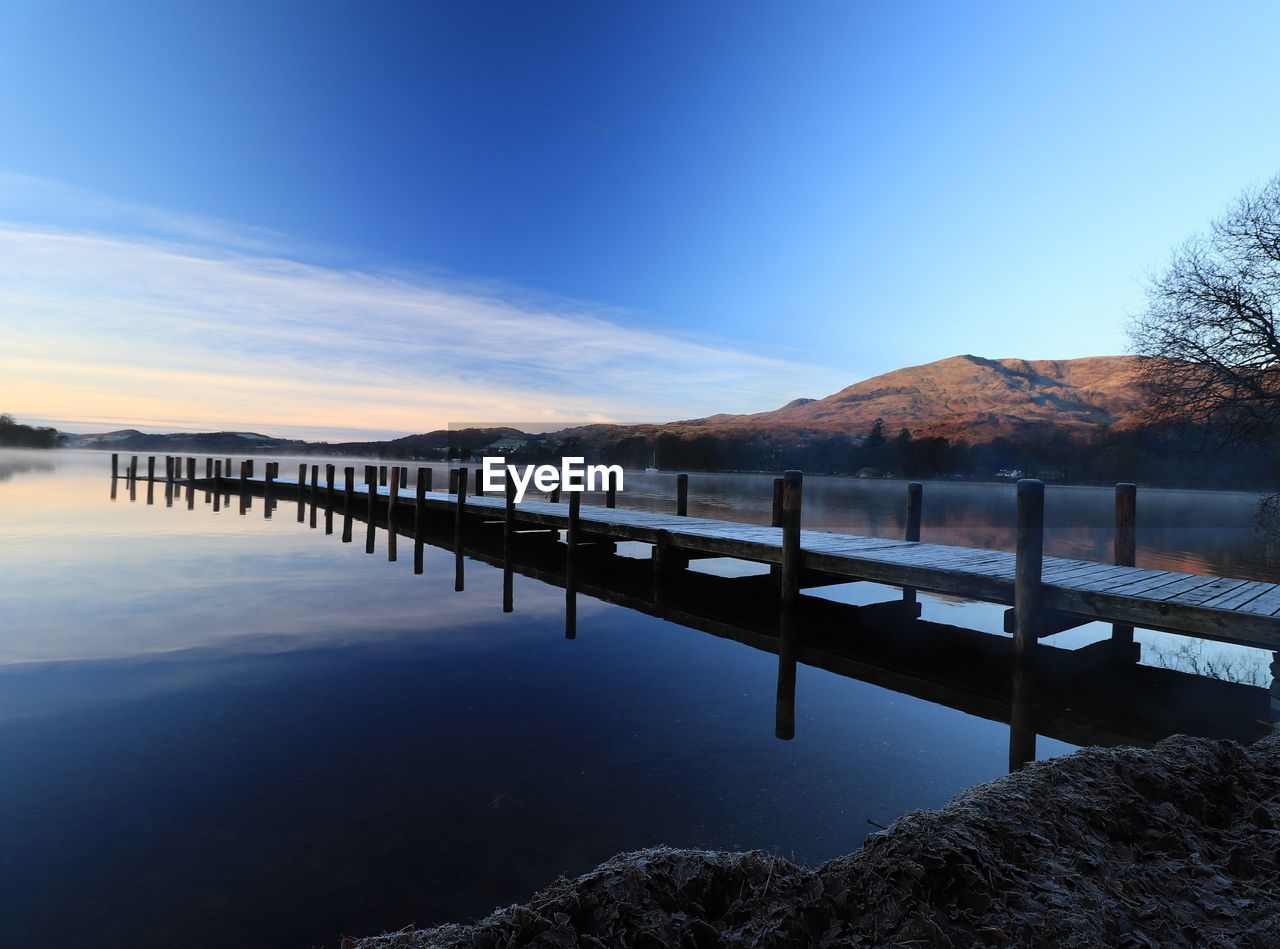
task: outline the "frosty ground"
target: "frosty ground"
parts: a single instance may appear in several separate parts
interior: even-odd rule
[[[961,794],[942,810],[909,812],[855,852],[810,869],[764,852],[732,853],[657,848],[620,855],[575,880],[560,879],[522,905],[501,909],[481,921],[367,938],[353,944],[360,949],[424,949],[434,947],[884,946],[1280,946],[1280,733],[1250,745],[1184,737],[1169,738],[1152,749],[1091,749],[1036,764]]]

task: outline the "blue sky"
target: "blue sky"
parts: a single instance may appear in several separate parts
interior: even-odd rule
[[[960,353],[1062,359],[1124,350],[1123,320],[1141,305],[1142,278],[1243,188],[1280,171],[1279,72],[1280,8],[1272,4],[528,3],[69,3],[11,0],[0,9],[0,371],[32,394],[0,391],[0,410],[92,428],[241,426],[308,435],[412,431],[467,418],[667,418],[770,408],[799,395],[820,396],[869,375]],[[180,380],[203,371],[204,397],[149,405],[142,378]],[[355,398],[362,374],[388,380],[375,397]],[[281,405],[280,381],[297,384],[296,406]]]

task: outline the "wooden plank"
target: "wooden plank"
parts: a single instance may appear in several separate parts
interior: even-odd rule
[[[1253,581],[1233,590],[1223,593],[1200,604],[1206,608],[1229,610],[1236,610],[1265,593],[1270,592],[1276,589],[1276,584]]]

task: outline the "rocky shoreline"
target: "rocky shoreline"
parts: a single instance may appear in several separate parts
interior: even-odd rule
[[[620,855],[575,880],[560,879],[522,905],[502,909],[479,921],[368,938],[354,943],[358,949],[405,949],[537,946],[553,947],[868,946],[1280,946],[1280,733],[1251,745],[1175,736],[1150,749],[1087,749],[1066,757],[1038,763],[959,795],[942,810],[909,812],[858,850],[812,869],[764,852],[728,853],[658,848]]]

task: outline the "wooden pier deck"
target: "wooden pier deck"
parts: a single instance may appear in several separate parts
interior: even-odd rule
[[[1013,552],[799,529],[799,481],[797,477],[790,526],[777,527],[651,511],[535,500],[509,505],[514,529],[544,528],[576,532],[579,537],[641,542],[680,557],[720,556],[779,566],[785,599],[788,582],[796,589],[842,581],[870,581],[899,587],[1010,606],[1023,606],[1022,623],[1011,609],[1006,626],[1023,648],[1051,634],[1096,620],[1113,624],[1120,630],[1135,626],[1280,651],[1280,584],[1042,556],[1043,486],[1036,482],[1019,483],[1019,550]],[[256,494],[271,491],[278,499],[328,495],[339,510],[349,496],[356,505],[385,507],[392,502],[408,511],[419,503],[416,489],[360,484],[315,479],[317,483],[271,477],[178,478],[175,473],[170,483],[235,492],[242,486]],[[467,495],[464,487],[459,518],[457,494],[427,491],[421,495],[424,515],[500,522],[508,516],[507,498]],[[1117,560],[1124,542],[1131,562],[1133,524],[1118,524]],[[914,493],[916,532],[918,523],[919,490]],[[778,514],[778,495],[775,491],[775,521],[789,522]],[[788,543],[798,544],[798,553],[788,558]]]

